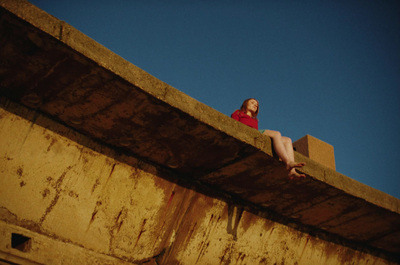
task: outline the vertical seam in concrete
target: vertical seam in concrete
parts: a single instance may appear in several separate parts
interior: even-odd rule
[[[181,217],[177,220],[177,224],[175,226],[176,235],[177,233],[178,235],[182,225],[182,220],[185,220],[188,213],[191,208],[191,206],[195,197],[196,197],[196,193],[189,191],[189,193],[191,197],[187,206],[184,213],[180,214],[177,215]],[[197,225],[197,220],[194,225],[188,237],[186,237],[185,241],[180,245],[185,245],[187,244],[186,239],[191,237],[195,228]],[[174,242],[172,242],[168,247],[166,252],[168,252],[167,255],[166,260],[168,257],[168,256],[172,251],[174,247]],[[182,198],[181,203],[185,202],[184,201]],[[183,207],[178,207],[181,208]]]
[[[168,210],[174,197],[176,193],[175,189],[176,185],[175,183],[173,186],[173,188],[171,194],[168,201],[161,220],[163,221],[161,228],[158,230],[157,235],[155,238],[154,242],[152,246],[152,249],[154,249],[157,242],[160,237],[160,235],[162,232],[164,228],[166,222],[166,218]]]
[[[61,42],[63,38],[64,25],[67,24],[63,21],[60,21],[59,28],[59,33],[58,38]]]

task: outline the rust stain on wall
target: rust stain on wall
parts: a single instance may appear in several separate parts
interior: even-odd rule
[[[72,167],[73,166],[68,166],[66,170],[58,179],[54,185],[54,188],[56,193],[53,199],[50,204],[47,208],[42,216],[39,221],[40,226],[43,223],[46,217],[52,210],[57,203],[61,195],[62,190],[61,187],[63,180],[64,182],[65,177],[68,172]]]
[[[17,171],[16,172],[18,176],[18,177],[22,177],[23,175],[23,168],[22,167],[18,167]]]
[[[140,231],[135,243],[133,248],[135,248],[137,245],[139,241],[141,236],[142,236],[142,232],[143,234],[146,230],[144,228],[147,221],[147,219],[144,219],[142,223]]]

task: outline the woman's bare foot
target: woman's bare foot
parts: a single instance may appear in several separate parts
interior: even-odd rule
[[[290,179],[300,178],[304,178],[307,176],[304,174],[300,174],[294,169],[296,168],[292,168],[289,173],[288,175]]]
[[[292,161],[287,163],[287,169],[289,172],[288,176],[289,176],[290,179],[301,178],[305,178],[306,176],[305,174],[301,174],[296,171],[296,168],[300,168],[306,165],[305,164],[304,162],[298,162]]]
[[[300,168],[306,165],[305,164],[304,162],[300,162],[290,161],[292,162],[288,162],[287,165],[287,170],[291,170],[295,168]]]

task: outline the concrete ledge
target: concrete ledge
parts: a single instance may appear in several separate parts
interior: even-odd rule
[[[88,136],[103,142],[119,150],[171,170],[183,178],[199,181],[241,200],[248,202],[268,211],[273,211],[303,225],[311,226],[370,247],[398,255],[400,251],[400,200],[362,184],[317,163],[297,153],[297,159],[307,162],[304,172],[308,177],[304,180],[291,181],[287,179],[283,163],[273,157],[270,139],[184,94],[121,58],[67,24],[49,15],[25,1],[0,0],[0,95],[46,114]]]
[[[7,100],[0,100],[0,168],[0,219],[5,222],[0,243],[0,252],[13,254],[2,258],[15,263],[14,257],[22,259],[41,263],[44,256],[49,260],[45,264],[93,264],[93,257],[106,255],[121,260],[114,260],[112,264],[131,262],[138,264],[230,264],[239,261],[244,264],[392,264],[390,256],[370,249],[324,233],[313,227],[306,229],[301,225],[248,202],[219,197],[221,189],[217,191],[190,179],[177,176],[173,171],[160,168],[101,144],[33,110]],[[29,242],[16,244],[12,239],[12,233],[29,238]],[[74,259],[59,255],[60,248],[65,253],[75,253]],[[48,245],[54,245],[54,251],[40,253]],[[110,264],[103,259],[99,263]]]

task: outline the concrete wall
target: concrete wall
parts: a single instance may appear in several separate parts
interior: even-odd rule
[[[296,160],[308,162],[302,171],[308,177],[296,180],[289,180],[284,164],[274,156],[269,138],[186,95],[121,58],[67,24],[22,0],[0,0],[0,264],[400,264],[400,200],[351,179],[311,159],[295,152]]]
[[[211,196],[208,188],[179,181],[171,172],[106,147],[36,112],[3,99],[0,108],[0,259],[22,264],[219,264],[397,264],[386,259],[321,239],[284,224],[271,220],[264,215],[245,210],[240,205]],[[24,247],[12,246],[13,234],[30,238]]]

